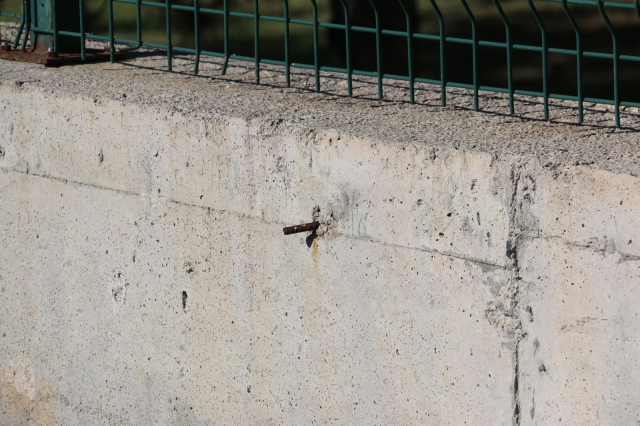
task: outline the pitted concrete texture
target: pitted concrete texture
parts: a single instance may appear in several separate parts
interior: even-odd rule
[[[640,181],[637,177],[638,142],[635,130],[534,121],[539,105],[527,104],[529,120],[434,106],[438,89],[421,90],[423,106],[373,100],[249,85],[251,71],[235,65],[226,80],[213,76],[219,62],[205,60],[202,78],[159,71],[164,59],[146,52],[131,62],[50,69],[0,61],[0,333],[0,424],[84,424],[635,424],[640,421],[639,332],[640,324]],[[322,224],[316,235],[282,236],[282,227],[318,219]],[[343,81],[328,76],[322,85],[338,92]],[[468,92],[453,91],[452,102],[468,102]],[[604,111],[591,110],[590,119],[610,120]],[[268,69],[263,77],[281,85],[277,72]],[[184,56],[175,60],[179,71],[191,64]],[[355,90],[371,91],[370,82],[363,78]],[[554,110],[569,120],[569,103]],[[624,124],[633,125],[634,111],[625,111]],[[406,96],[401,87],[389,88],[390,96]],[[302,72],[294,84],[312,81]],[[496,107],[504,98],[484,100]]]
[[[638,424],[638,385],[640,378],[638,367],[638,349],[640,326],[638,319],[638,284],[640,273],[638,257],[607,251],[595,251],[590,248],[567,245],[553,239],[534,239],[523,244],[519,256],[522,281],[520,302],[527,307],[522,316],[523,338],[519,343],[520,383],[525,386],[519,393],[523,424],[536,424],[577,423],[578,418],[594,424]]]
[[[286,88],[283,67],[261,65],[261,86],[255,86],[254,63],[231,60],[226,76],[221,74],[223,59],[202,57],[198,76],[193,74],[194,57],[190,55],[173,55],[173,73],[166,72],[167,59],[164,52],[144,49],[129,54],[131,60],[115,64],[102,63],[51,69],[10,61],[0,62],[0,83],[18,84],[26,89],[34,87],[95,99],[99,102],[114,100],[131,105],[156,107],[193,116],[241,118],[246,121],[259,121],[272,128],[291,128],[309,131],[332,130],[341,134],[388,143],[422,144],[440,148],[493,154],[499,157],[512,156],[531,158],[548,168],[577,165],[640,176],[640,113],[637,108],[622,107],[621,129],[614,129],[613,107],[585,103],[585,125],[577,125],[577,103],[550,99],[550,122],[544,122],[541,98],[516,96],[516,116],[508,116],[508,99],[504,94],[480,92],[480,112],[474,112],[472,91],[447,87],[447,108],[441,107],[439,86],[416,83],[416,105],[409,105],[408,83],[384,79],[384,101],[377,101],[377,79],[354,75],[353,97],[347,97],[347,84],[344,74],[321,73],[321,93],[315,93],[313,71],[292,68],[291,88]],[[16,26],[3,22],[2,40],[12,42]],[[104,47],[104,44],[92,43],[92,47]]]

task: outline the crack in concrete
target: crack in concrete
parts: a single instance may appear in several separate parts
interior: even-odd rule
[[[446,257],[453,258],[460,260],[468,261],[484,268],[494,268],[504,270],[510,269],[511,267],[460,254],[449,252],[444,252],[425,247],[414,247],[391,243],[371,237],[367,237],[340,233],[334,230],[332,234],[346,237],[352,239],[376,243],[389,247],[411,250],[436,254]],[[93,184],[59,177],[47,174],[20,171],[18,170],[1,168],[3,170],[18,173],[27,174],[44,179],[48,179],[66,184],[71,184],[96,189],[115,192],[125,195],[139,197],[144,196],[148,196],[155,199],[160,199],[151,195]],[[264,223],[282,226],[282,222],[270,221],[258,216],[252,216],[235,211],[199,205],[177,200],[167,197],[161,198],[168,203],[183,206],[202,209],[221,213],[232,214],[241,219],[256,219]]]
[[[485,312],[485,316],[489,323],[507,333],[512,343],[513,376],[512,383],[512,423],[517,426],[521,424],[521,370],[520,343],[526,336],[522,329],[518,306],[521,298],[520,289],[521,279],[518,254],[523,244],[538,239],[548,241],[558,241],[565,245],[593,251],[597,253],[616,254],[620,255],[619,262],[639,261],[640,257],[616,250],[615,246],[607,245],[601,247],[588,243],[584,244],[568,241],[560,236],[541,236],[538,230],[529,229],[527,223],[521,223],[520,216],[527,207],[521,202],[529,194],[520,192],[521,181],[524,176],[525,164],[517,163],[511,165],[510,177],[511,193],[509,204],[509,234],[506,242],[505,253],[511,264],[499,264],[457,253],[445,252],[426,247],[413,247],[384,241],[374,237],[342,233],[329,223],[325,224],[328,231],[317,238],[329,238],[339,236],[399,249],[405,249],[435,254],[448,258],[467,261],[483,268],[494,268],[511,272],[511,277],[499,290],[495,301],[490,301]],[[30,169],[20,170],[1,168],[6,171],[32,175],[39,178],[52,180],[67,184],[75,185],[137,197],[149,197],[153,199],[162,200],[169,204],[201,209],[218,213],[232,215],[239,219],[257,220],[265,224],[283,226],[280,222],[267,220],[258,216],[254,216],[231,210],[210,207],[181,201],[168,197],[156,198],[151,195],[63,178],[43,173],[35,173]]]
[[[518,224],[517,216],[519,212],[518,199],[518,192],[521,175],[522,165],[515,163],[511,169],[510,178],[512,185],[512,189],[510,202],[509,223],[509,238],[506,244],[506,254],[513,262],[511,282],[514,284],[507,300],[511,309],[512,323],[511,323],[514,342],[513,343],[514,350],[513,357],[514,362],[513,385],[513,425],[520,425],[520,370],[519,343],[523,337],[520,320],[517,308],[519,301],[519,281],[521,280],[518,259],[518,251],[523,233]]]
[[[524,232],[518,236],[518,243],[534,241],[534,240],[553,241],[557,241],[567,246],[588,250],[594,253],[607,254],[616,254],[621,256],[619,263],[627,261],[636,261],[640,260],[640,256],[627,253],[618,249],[614,249],[609,245],[602,247],[598,247],[591,243],[581,244],[573,241],[569,241],[557,235],[549,236],[541,236],[538,234],[528,232]]]

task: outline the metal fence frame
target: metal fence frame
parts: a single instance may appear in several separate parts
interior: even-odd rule
[[[175,5],[169,0],[162,2],[138,0],[108,0],[109,36],[104,36],[84,33],[83,0],[79,0],[80,32],[61,31],[56,28],[53,15],[53,29],[37,28],[31,22],[30,0],[22,0],[23,11],[22,15],[0,12],[0,16],[19,19],[20,25],[13,46],[17,48],[22,37],[21,49],[25,50],[28,33],[53,36],[53,49],[57,51],[57,39],[59,35],[79,38],[80,55],[84,61],[86,40],[104,41],[109,43],[111,63],[115,61],[115,43],[129,45],[120,51],[127,51],[147,47],[165,50],[167,55],[167,70],[172,71],[172,52],[195,54],[194,74],[198,72],[200,55],[225,58],[221,73],[225,73],[230,59],[254,62],[255,83],[260,85],[260,63],[285,67],[286,86],[290,87],[291,67],[314,70],[316,91],[320,91],[320,71],[346,74],[348,95],[353,96],[352,80],[354,74],[377,78],[377,90],[379,99],[384,99],[382,78],[409,82],[409,102],[415,103],[415,82],[440,85],[442,107],[446,105],[446,86],[473,90],[473,109],[479,111],[479,90],[508,94],[510,115],[514,114],[514,95],[523,95],[543,98],[544,119],[549,120],[549,99],[577,101],[578,107],[578,123],[583,123],[584,101],[614,106],[615,126],[620,128],[620,106],[640,107],[640,102],[620,102],[619,71],[619,61],[629,61],[640,62],[640,56],[619,55],[616,32],[607,15],[606,8],[617,8],[633,10],[640,21],[640,0],[634,0],[633,4],[606,2],[599,0],[540,0],[560,4],[575,33],[576,49],[564,49],[549,47],[546,28],[532,0],[526,0],[541,32],[541,46],[514,44],[511,40],[511,25],[498,0],[492,0],[505,28],[505,42],[478,40],[476,20],[466,0],[458,0],[462,5],[471,25],[471,38],[446,37],[445,32],[445,22],[436,0],[428,0],[438,20],[439,35],[413,33],[410,16],[404,0],[393,0],[399,3],[406,17],[406,31],[389,30],[381,28],[377,0],[369,0],[375,16],[375,28],[350,25],[348,5],[345,0],[339,0],[344,10],[345,22],[341,24],[318,21],[318,8],[315,0],[308,0],[312,8],[313,17],[311,21],[290,18],[288,0],[283,0],[284,17],[259,15],[259,0],[253,0],[253,13],[233,12],[229,10],[229,0],[223,0],[223,9],[201,8],[197,0],[193,0],[193,6]],[[581,44],[581,32],[567,4],[595,6],[611,35],[612,53],[584,51]],[[603,58],[612,60],[614,86],[612,99],[584,98],[582,86],[583,57]],[[569,55],[576,57],[577,96],[549,93],[548,82],[547,58],[550,53]],[[542,59],[542,91],[515,90],[513,86],[512,50],[538,52]],[[480,86],[478,82],[478,46],[484,46],[505,49],[507,64],[507,87]],[[346,69],[319,65],[318,32],[319,28],[344,30],[346,42]],[[472,84],[448,81],[445,74],[447,43],[465,44],[472,46]],[[408,76],[382,73],[381,43],[382,34],[406,38],[408,58]],[[414,76],[414,39],[439,41],[440,80],[418,78]],[[376,34],[376,72],[354,70],[352,66],[350,36],[353,31]],[[254,39],[254,57],[229,54],[229,17],[253,19]],[[314,48],[314,64],[293,63],[289,57],[289,28],[291,24],[313,27]],[[284,27],[284,39],[285,61],[280,61],[260,57],[260,20],[283,23]],[[224,30],[224,52],[200,50],[199,20],[200,14],[222,15]],[[166,9],[166,45],[142,41],[141,6]],[[195,49],[172,45],[171,10],[187,11],[194,13]],[[137,40],[114,38],[113,3],[131,4],[136,6]],[[55,15],[55,0],[50,0]]]

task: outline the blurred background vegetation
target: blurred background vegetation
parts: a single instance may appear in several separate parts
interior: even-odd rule
[[[612,38],[595,6],[569,5],[582,32],[583,49],[591,51],[612,53]],[[575,34],[559,3],[535,0],[535,4],[546,26],[549,47],[575,49]],[[513,43],[541,45],[540,30],[525,0],[501,0],[501,4],[511,24]],[[611,60],[585,57],[583,77],[585,97],[613,99],[613,73]],[[640,56],[640,20],[631,9],[605,8],[618,36],[620,54]],[[541,54],[513,50],[514,80],[516,89],[542,91]],[[576,59],[570,55],[550,54],[548,58],[550,93],[576,94]],[[505,28],[492,0],[467,0],[476,18],[479,39],[505,42]],[[506,52],[502,48],[480,47],[478,52],[480,85],[506,87]],[[447,43],[446,80],[466,83],[472,83],[471,46]],[[415,73],[417,77],[439,79],[439,42],[415,39],[414,43]],[[383,35],[383,73],[408,75],[406,38]],[[344,31],[320,28],[320,61],[322,65],[345,67]],[[438,4],[444,16],[446,36],[471,38],[471,25],[460,2],[455,0],[439,0]],[[279,60],[284,60],[284,32],[283,23],[260,21],[261,57]],[[290,57],[293,62],[313,64],[313,27],[290,24]],[[230,17],[230,53],[253,56],[253,20],[245,18]],[[375,72],[375,34],[352,33],[353,68]],[[415,32],[438,35],[438,20],[428,0],[406,0]],[[221,16],[202,13],[200,17],[200,42],[202,50],[223,51],[223,21]],[[142,6],[143,41],[166,44],[165,9]],[[195,38],[193,12],[172,11],[172,45],[193,48]],[[620,61],[621,100],[640,102],[640,62]],[[86,31],[102,35],[108,35],[107,0],[85,0]],[[115,33],[118,38],[135,39],[135,5],[114,3]],[[405,16],[397,0],[378,0],[384,29],[406,30]],[[368,0],[346,0],[349,5],[351,25],[374,27],[374,15]],[[339,0],[317,0],[320,21],[342,23],[344,18]],[[312,20],[311,0],[289,0],[290,18]],[[259,0],[260,15],[283,16],[283,0]],[[230,11],[253,13],[253,0],[230,0]],[[17,0],[0,0],[0,10],[19,14],[21,1]],[[222,0],[199,0],[199,7],[222,9]],[[193,0],[172,0],[172,4],[193,5]],[[633,0],[615,0],[631,4]]]

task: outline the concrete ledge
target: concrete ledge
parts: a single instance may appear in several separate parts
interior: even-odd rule
[[[202,81],[164,73],[150,80],[149,56],[125,65],[99,65],[46,71],[20,64],[0,63],[0,148],[0,319],[4,351],[0,352],[0,423],[83,424],[100,422],[125,424],[304,423],[523,424],[527,423],[624,424],[640,420],[638,378],[631,370],[640,353],[636,340],[640,294],[640,180],[636,177],[635,132],[513,120],[460,110],[433,112],[428,106],[391,103],[388,110],[407,115],[374,128],[366,124],[386,115],[365,99],[354,99],[348,110],[274,90],[211,80],[208,92],[200,92]],[[322,224],[317,237],[282,235],[281,227],[318,219]],[[528,154],[529,145],[540,148],[560,134],[563,146],[579,146],[585,152],[541,151],[536,157]],[[607,150],[632,154],[580,167]],[[422,139],[411,139],[418,131],[404,125],[430,119]],[[119,85],[137,84],[125,99],[112,96]],[[195,96],[189,108],[176,108],[175,96]],[[39,77],[37,83],[15,84],[17,73]],[[608,137],[612,140],[598,152],[588,151]],[[146,102],[160,92],[167,102]],[[272,108],[275,99],[282,105],[281,118]],[[259,100],[270,113],[258,116]],[[509,153],[503,141],[517,141]]]

